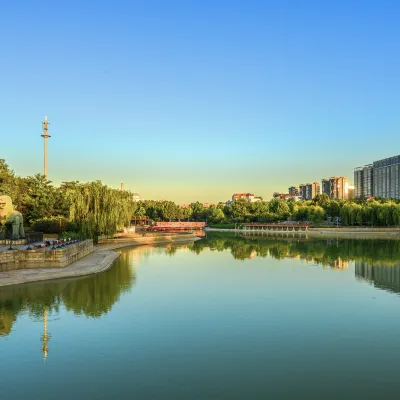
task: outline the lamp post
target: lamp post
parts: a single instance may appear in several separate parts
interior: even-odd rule
[[[61,223],[62,218],[60,216],[59,219],[59,239],[61,239],[61,232],[62,234],[61,230],[62,232]]]

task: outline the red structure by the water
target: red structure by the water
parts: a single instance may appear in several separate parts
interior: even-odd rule
[[[206,226],[205,222],[189,222],[185,221],[187,222],[157,222],[153,223],[149,229],[152,231],[167,231],[188,230],[195,230],[202,229]]]

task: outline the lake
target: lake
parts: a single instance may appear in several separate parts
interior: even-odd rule
[[[107,272],[90,277],[0,288],[0,391],[2,399],[233,399],[336,399],[397,398],[400,388],[400,240],[322,240],[301,238],[253,238],[215,232],[192,244],[166,247],[139,247],[120,250],[121,257]]]

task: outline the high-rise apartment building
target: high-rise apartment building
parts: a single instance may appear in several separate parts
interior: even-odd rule
[[[321,187],[319,183],[318,182],[314,182],[310,185],[308,185],[307,189],[307,193],[309,198],[312,199],[317,195],[321,194]]]
[[[347,178],[341,177],[331,177],[330,180],[330,197],[331,199],[335,199],[344,200],[348,198],[348,182]]]
[[[373,164],[367,165],[355,168],[354,173],[355,198],[360,199],[367,199],[373,195]]]
[[[299,186],[291,186],[290,188],[289,186],[288,193],[291,195],[296,196],[300,196],[300,190]]]
[[[300,196],[302,199],[302,200],[306,200],[306,184],[300,184],[299,186],[299,190]]]
[[[320,187],[319,183],[315,182],[313,183],[301,184],[299,187],[300,192],[300,196],[301,196],[303,200],[311,200],[318,194],[320,194]]]
[[[373,166],[372,191],[374,197],[391,198],[400,198],[400,156],[398,155],[396,156],[380,160],[373,162]]]
[[[322,179],[322,184],[321,186],[322,194],[328,194],[326,195],[330,196],[330,180],[328,179]]]
[[[348,182],[347,178],[343,177],[330,177],[332,178],[322,180],[322,193],[328,195],[332,199],[338,199],[343,200],[348,198]]]

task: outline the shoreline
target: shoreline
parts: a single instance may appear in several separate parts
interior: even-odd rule
[[[393,229],[389,228],[310,228],[306,231],[261,231],[263,230],[250,232],[240,229],[230,229],[210,228],[206,228],[205,232],[227,232],[240,233],[246,236],[259,237],[275,237],[290,236],[294,237],[298,236],[314,238],[331,238],[356,239],[400,239],[400,229],[398,228]]]
[[[177,244],[191,242],[201,239],[192,234],[178,235],[171,234],[162,236],[152,236],[111,239],[103,240],[107,243],[103,243],[96,245],[92,253],[65,267],[29,269],[20,269],[3,272],[0,272],[0,287],[10,286],[42,281],[71,278],[76,278],[101,273],[109,269],[120,256],[120,253],[113,251],[122,248],[148,245],[167,244]]]

